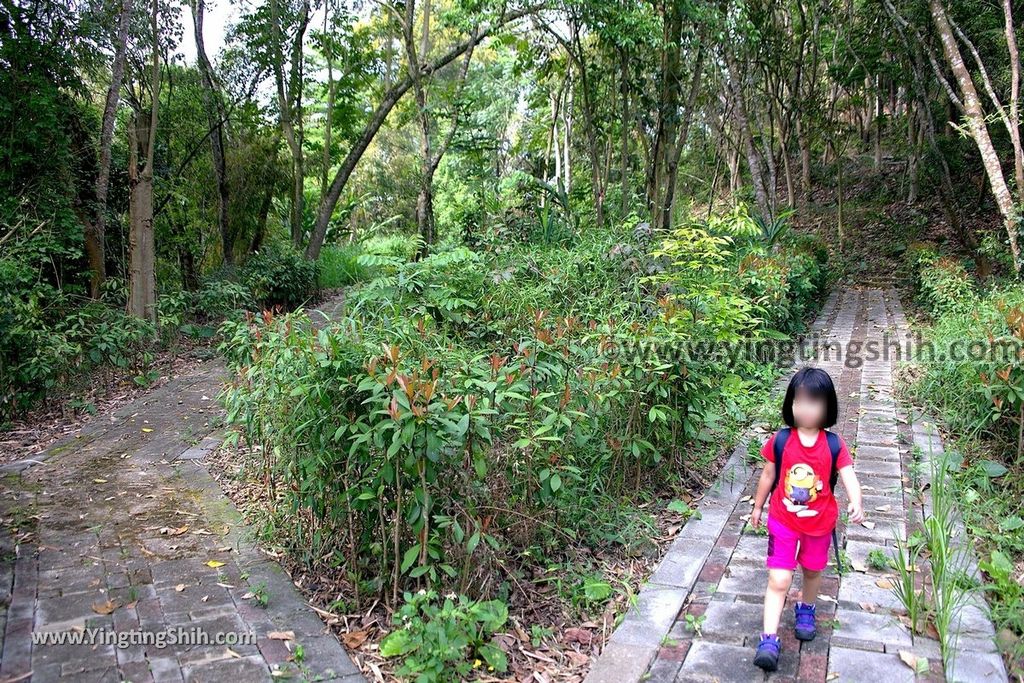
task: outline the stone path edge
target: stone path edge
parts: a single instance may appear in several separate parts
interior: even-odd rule
[[[689,518],[670,545],[654,572],[641,587],[636,600],[608,640],[585,678],[583,683],[618,683],[642,680],[675,622],[705,563],[716,544],[744,490],[752,469],[748,463],[747,444],[760,433],[752,427],[745,430],[714,483],[707,490],[697,507],[700,514]],[[834,290],[821,308],[809,334],[821,333],[820,326],[828,327],[837,308],[839,290]],[[785,373],[778,381],[773,391],[778,391],[787,384],[791,373]]]
[[[973,683],[977,681],[1007,681],[1008,677],[1003,658],[997,647],[995,630],[990,618],[990,610],[979,579],[978,586],[969,592],[966,603],[960,607],[954,621],[957,633],[953,651],[947,664],[946,680],[956,683]],[[938,422],[931,416],[918,410],[910,410],[910,417],[913,445],[921,451],[924,468],[921,477],[922,484],[931,482],[932,474],[931,460],[944,452],[943,440],[936,426]],[[953,532],[952,544],[957,562],[966,575],[973,578],[979,578],[978,558],[960,513],[959,506],[954,503],[951,512]],[[932,499],[930,485],[929,492],[923,499],[924,506],[915,510],[918,524],[932,515]]]
[[[668,634],[721,532],[727,524],[731,511],[741,496],[750,470],[746,462],[747,447],[745,441],[736,447],[713,486],[698,505],[699,516],[695,515],[682,527],[649,580],[641,588],[636,601],[611,636],[585,679],[583,683],[617,683],[641,679],[654,659],[663,640]],[[755,434],[752,430],[745,433],[746,441]]]

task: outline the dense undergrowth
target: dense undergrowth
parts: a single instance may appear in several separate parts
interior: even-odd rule
[[[918,303],[931,320],[924,330],[922,356],[911,369],[910,395],[935,412],[946,424],[951,442],[947,447],[956,499],[980,554],[983,586],[1011,677],[1024,677],[1024,457],[1024,370],[1021,350],[1024,346],[1024,292],[1018,283],[996,279],[981,284],[969,273],[971,264],[921,243],[909,251]]]
[[[127,283],[122,278],[107,278],[100,299],[90,300],[81,284],[61,281],[60,273],[53,274],[54,237],[42,229],[29,233],[11,233],[0,259],[0,280],[5,284],[0,294],[0,426],[49,400],[64,400],[78,389],[94,384],[98,375],[114,378],[126,376],[142,387],[155,380],[154,356],[183,340],[202,341],[212,339],[221,320],[245,311],[271,307],[296,307],[317,294],[320,264],[308,261],[287,247],[273,248],[255,255],[238,271],[211,274],[196,290],[170,288],[159,295],[153,321],[126,315]]]
[[[348,583],[345,608],[383,599],[393,607],[414,600],[395,617],[401,627],[382,650],[404,657],[403,671],[410,675],[431,670],[444,655],[422,658],[436,643],[413,642],[423,610],[457,616],[486,600],[511,601],[518,585],[558,567],[560,598],[583,614],[596,610],[619,588],[602,574],[595,555],[635,545],[644,537],[641,500],[682,506],[672,495],[701,485],[708,466],[763,400],[777,369],[767,358],[716,356],[699,344],[737,345],[749,339],[774,340],[799,331],[827,286],[826,249],[810,236],[765,232],[742,211],[709,222],[686,224],[656,240],[639,225],[538,246],[499,240],[444,248],[421,260],[408,260],[396,250],[331,257],[366,280],[348,290],[344,315],[316,332],[303,312],[225,322],[221,347],[238,377],[224,393],[229,422],[249,444],[247,470],[270,490],[265,528],[273,540],[309,566],[340,567]],[[425,603],[418,590],[455,591],[470,601],[462,606]],[[493,651],[470,648],[500,672],[503,666]],[[450,619],[439,629],[458,628]]]

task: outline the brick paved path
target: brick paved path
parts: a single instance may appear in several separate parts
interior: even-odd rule
[[[941,442],[925,423],[911,424],[892,398],[892,360],[867,359],[859,368],[836,355],[813,362],[833,375],[840,401],[840,422],[835,428],[853,450],[867,516],[873,526],[839,527],[849,566],[840,581],[833,564],[823,579],[818,609],[818,638],[802,644],[793,637],[793,604],[799,595],[800,581],[798,572],[779,627],[783,646],[779,670],[768,677],[751,664],[761,627],[763,598],[767,576],[764,566],[766,536],[752,532],[745,522],[757,484],[759,452],[748,457],[745,443],[736,448],[718,481],[700,502],[701,517],[689,520],[601,654],[587,678],[587,683],[698,681],[867,681],[943,680],[942,658],[937,640],[911,633],[898,618],[903,609],[884,582],[893,575],[865,567],[868,553],[878,547],[888,556],[895,538],[920,527],[922,511],[905,488],[914,445],[941,450]],[[830,342],[881,342],[885,330],[902,340],[907,327],[894,289],[852,288],[835,291],[824,306],[809,335]],[[992,643],[993,629],[982,608],[976,606],[964,611],[961,635],[950,681],[1006,681],[1006,673]],[[903,650],[929,660],[930,674],[917,677],[898,655]],[[755,434],[758,448],[769,435]],[[846,497],[840,493],[839,505],[845,511]]]
[[[203,466],[202,457],[216,446],[221,413],[216,398],[225,373],[220,362],[211,361],[107,416],[97,417],[76,436],[57,443],[36,462],[15,462],[0,471],[0,668],[0,681],[182,681],[243,683],[279,679],[357,682],[364,680],[336,638],[307,605],[280,566],[256,550],[244,522]],[[153,633],[255,634],[256,642],[241,644],[135,644],[122,649],[109,640],[92,644],[33,644],[32,633],[80,631],[93,628],[115,631],[125,638],[132,629]]]

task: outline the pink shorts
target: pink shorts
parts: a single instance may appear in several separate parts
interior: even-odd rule
[[[769,569],[778,569],[795,570],[798,564],[808,571],[822,571],[827,567],[829,547],[831,539],[830,535],[812,536],[795,531],[768,516],[766,525],[768,532],[768,547],[766,565]]]

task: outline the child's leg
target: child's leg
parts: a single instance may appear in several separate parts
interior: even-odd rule
[[[763,627],[763,633],[773,634],[778,632],[778,627],[785,602],[794,574],[793,570],[770,568],[764,604]]]
[[[802,570],[802,580],[801,602],[811,605],[815,604],[820,588],[823,571],[818,571],[808,570],[805,566]]]
[[[823,572],[827,566],[830,536],[808,536],[804,535],[801,539],[798,555],[798,561],[802,569],[803,582],[801,600],[805,604],[812,605],[816,602],[820,589]]]
[[[765,596],[763,623],[765,634],[776,634],[781,615],[797,564],[797,554],[799,534],[769,517],[766,523],[768,533],[768,550],[766,565],[769,571],[768,583]]]

